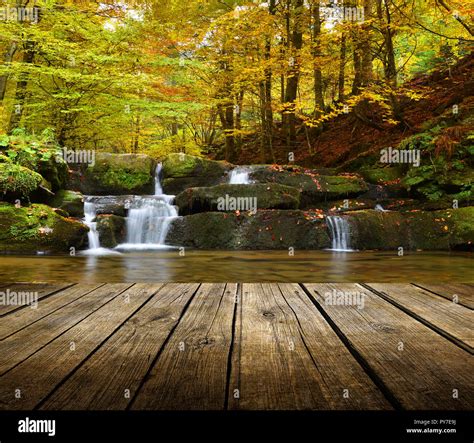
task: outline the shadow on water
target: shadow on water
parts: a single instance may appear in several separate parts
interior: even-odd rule
[[[129,251],[119,255],[91,256],[14,256],[8,255],[0,257],[0,281],[33,282],[80,282],[84,283],[111,282],[313,282],[355,282],[359,281],[396,282],[400,281],[433,282],[472,282],[474,278],[472,253],[419,252],[407,253],[401,257],[394,252],[372,252],[296,251],[293,257],[286,251],[216,251],[186,250],[185,256],[180,256],[179,250]]]

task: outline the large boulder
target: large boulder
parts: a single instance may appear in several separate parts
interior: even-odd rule
[[[134,196],[130,195],[122,195],[120,196],[88,196],[87,201],[94,204],[95,208],[96,215],[109,214],[116,215],[122,217],[126,217],[128,208],[133,200],[134,200]]]
[[[90,165],[86,170],[80,182],[80,191],[85,194],[92,195],[117,195],[132,194],[145,195],[154,193],[154,172],[156,165],[155,161],[146,155],[142,154],[121,154],[97,153],[94,166]]]
[[[17,253],[34,253],[38,251],[53,252],[69,252],[71,247],[78,249],[84,246],[87,240],[88,227],[77,220],[60,216],[50,207],[40,204],[34,204],[26,207],[19,207],[6,203],[0,203],[0,253],[12,252]]]
[[[9,162],[2,162],[0,165],[0,200],[12,202],[19,200],[25,203],[28,203],[32,197],[40,193],[43,186],[47,190],[47,184],[41,175],[25,167]]]
[[[97,223],[96,227],[98,232],[101,246],[108,248],[113,248],[120,244],[125,242],[126,234],[126,219],[122,217],[114,215],[98,215],[96,219]]]
[[[301,191],[301,208],[308,208],[313,207],[320,202],[354,197],[364,193],[368,190],[367,184],[363,180],[356,176],[340,176],[320,175],[310,172],[303,172],[297,169],[293,171],[281,168],[264,167],[254,170],[250,175],[251,179],[260,183],[276,183],[293,187]]]
[[[178,195],[175,200],[175,205],[179,206],[179,211],[181,215],[185,215],[202,212],[221,211],[245,211],[265,209],[298,209],[300,201],[300,192],[295,188],[273,183],[263,184],[234,185],[224,184],[211,187],[189,188]]]
[[[351,212],[346,216],[351,228],[351,244],[354,249],[371,249],[396,250],[400,247],[411,250],[429,250],[472,249],[472,244],[474,240],[474,207],[463,208],[430,212],[421,211],[399,212],[384,212],[369,210]]]
[[[78,192],[74,191],[66,190],[59,190],[55,195],[51,202],[51,206],[62,210],[66,212],[69,216],[79,218],[84,218],[84,198],[82,194]]]
[[[246,213],[234,213],[212,212],[200,213],[182,217],[174,221],[167,236],[166,242],[171,245],[190,247],[200,249],[245,249],[249,250],[296,249],[324,249],[331,245],[327,228],[320,213],[307,211],[291,210],[260,210],[256,214]]]
[[[170,154],[163,160],[162,175],[162,181],[163,191],[167,194],[176,195],[188,188],[193,187],[207,187],[226,182],[227,178],[227,172],[233,167],[229,163],[204,159],[199,157],[183,154]]]

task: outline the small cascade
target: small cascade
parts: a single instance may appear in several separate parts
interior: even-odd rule
[[[231,171],[229,180],[229,184],[250,184],[251,182],[249,175],[251,171],[251,169],[247,167],[236,167]]]
[[[331,250],[336,251],[353,251],[350,247],[350,235],[349,224],[346,219],[339,216],[327,216],[326,218],[330,231],[332,242],[332,246]]]
[[[155,196],[134,196],[129,204],[127,222],[127,243],[118,245],[116,249],[123,250],[152,249],[159,249],[168,247],[165,243],[167,234],[171,224],[178,216],[177,208],[172,204],[175,196],[163,194],[160,178],[162,166],[160,162],[157,167],[155,173]]]
[[[381,204],[376,204],[375,208],[373,208],[377,211],[382,212],[387,212],[387,210],[385,210]]]
[[[89,227],[88,238],[89,250],[95,250],[100,248],[100,244],[99,235],[96,228],[96,223],[94,220],[96,217],[96,208],[95,204],[91,202],[85,201],[84,206],[84,224]]]
[[[154,196],[163,195],[163,192],[161,184],[161,177],[162,163],[158,163],[158,164],[155,171],[155,191]]]

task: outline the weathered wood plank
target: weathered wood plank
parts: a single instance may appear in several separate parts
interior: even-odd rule
[[[473,356],[380,297],[359,285],[347,284],[304,284],[306,288],[359,355],[363,358],[404,409],[434,410],[472,409],[474,405],[473,387],[474,383],[473,370]],[[329,304],[326,295],[344,295],[350,300],[349,294],[356,292],[363,295],[364,304],[361,310],[354,304]]]
[[[216,410],[224,408],[227,384],[227,366],[232,337],[232,323],[235,306],[236,284],[202,284],[147,377],[145,382],[131,406],[132,409],[161,410]]]
[[[51,296],[39,300],[37,308],[22,309],[11,313],[2,319],[0,325],[0,341],[6,337],[13,334],[18,331],[31,324],[74,301],[90,292],[99,288],[102,284],[98,284],[86,285],[76,285],[58,292]]]
[[[366,286],[375,290],[392,302],[409,313],[426,322],[432,327],[458,344],[472,353],[474,342],[474,312],[467,308],[415,286],[408,284],[384,284],[370,283]]]
[[[240,316],[237,320],[240,327],[234,353],[230,390],[229,405],[231,409],[281,410],[292,409],[392,409],[390,404],[330,327],[298,284],[244,284]],[[239,390],[240,398],[234,398],[234,388]]]
[[[66,284],[29,283],[17,283],[13,284],[5,284],[0,290],[2,297],[0,297],[0,302],[5,292],[6,295],[7,289],[11,293],[17,293],[21,300],[21,293],[28,293],[32,296],[35,295],[36,300],[40,300],[58,291],[60,291],[72,286],[72,283]],[[0,318],[14,311],[21,310],[29,306],[28,305],[8,304],[0,303]]]
[[[153,296],[162,285],[136,284],[97,310],[33,355],[0,378],[0,409],[15,410],[28,410],[34,408],[79,365],[129,318],[134,313]],[[21,390],[21,398],[16,398],[15,393],[17,389]],[[80,389],[87,390],[90,386],[84,385]]]
[[[432,284],[422,283],[420,284],[416,284],[416,286],[423,288],[447,299],[453,301],[455,296],[457,299],[459,304],[474,310],[474,289],[473,285],[453,283],[449,284]]]
[[[55,338],[69,329],[131,286],[131,283],[121,284],[112,284],[104,286],[78,299],[59,310],[43,318],[4,340],[0,341],[0,355],[2,355],[0,362],[0,376],[33,354]]]
[[[41,409],[80,410],[123,410],[127,407],[161,347],[180,318],[187,304],[200,284],[168,284],[163,287],[132,317],[106,342],[42,405]]]

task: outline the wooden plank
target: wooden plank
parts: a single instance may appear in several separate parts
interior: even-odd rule
[[[31,324],[61,308],[103,285],[104,284],[96,284],[86,285],[82,284],[73,286],[64,290],[60,291],[49,297],[40,299],[36,309],[23,309],[11,313],[0,321],[0,341]]]
[[[473,385],[474,381],[472,368],[474,363],[473,356],[380,297],[359,285],[349,284],[304,284],[322,309],[347,340],[351,347],[361,356],[404,409],[437,410],[472,409],[474,405]],[[364,302],[361,309],[355,304],[329,304],[326,295],[341,295],[345,295],[349,301],[362,293]]]
[[[391,406],[314,306],[301,287],[295,284],[244,284],[240,316],[236,323],[240,325],[234,354],[238,357],[233,359],[229,403],[230,409],[257,410],[326,409],[391,409]],[[239,390],[240,398],[234,398],[234,388]]]
[[[16,283],[14,284],[6,284],[0,290],[2,297],[8,290],[10,294],[15,293],[17,294],[19,300],[21,300],[21,293],[26,293],[31,294],[30,297],[40,300],[58,291],[60,291],[72,286],[72,283],[66,284],[31,283]],[[22,304],[0,304],[0,318],[12,312],[23,309],[29,306]]]
[[[187,304],[199,286],[198,284],[168,284],[159,290],[148,303],[130,319],[62,385],[53,394],[42,406],[41,409],[76,410],[124,410],[128,405],[135,394],[140,384],[166,339],[179,320]]]
[[[9,410],[30,410],[34,408],[79,365],[145,303],[164,285],[136,284],[116,297],[47,345],[0,378],[0,409]],[[18,388],[21,392],[21,398],[16,398],[15,392]],[[87,391],[90,386],[84,385],[79,388]],[[107,372],[103,375],[107,376]]]
[[[2,358],[0,361],[0,376],[33,354],[61,334],[69,329],[122,292],[130,287],[131,283],[121,284],[110,284],[102,287],[71,303],[59,310],[45,317],[4,340],[0,341],[0,354]]]
[[[453,301],[455,296],[457,299],[459,304],[474,310],[474,289],[473,285],[453,283],[449,284],[432,284],[422,283],[420,284],[416,284],[417,287],[423,288],[447,299]]]
[[[130,406],[133,410],[216,410],[224,408],[227,388],[227,367],[232,338],[232,323],[235,306],[236,284],[203,284],[198,291],[147,377],[143,386]]]
[[[415,286],[408,284],[383,284],[371,283],[366,286],[375,290],[402,309],[419,319],[425,322],[443,335],[453,340],[459,345],[470,352],[473,353],[474,337],[473,327],[474,323],[474,312],[467,308]]]

